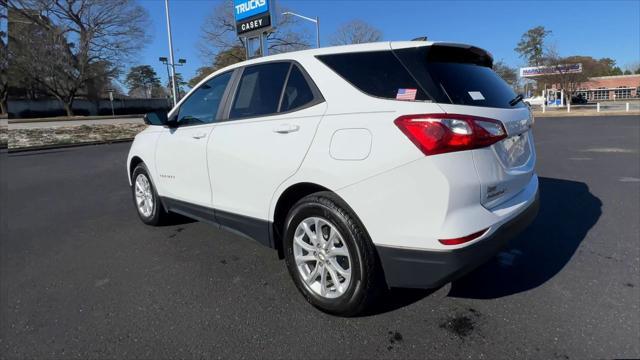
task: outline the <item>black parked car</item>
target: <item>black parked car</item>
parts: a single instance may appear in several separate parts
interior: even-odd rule
[[[589,101],[585,98],[583,94],[578,94],[571,97],[571,104],[574,105],[588,104],[586,103]]]

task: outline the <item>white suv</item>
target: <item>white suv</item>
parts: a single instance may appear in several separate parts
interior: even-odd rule
[[[436,42],[416,41],[366,44],[308,50],[265,57],[229,66],[205,78],[165,118],[151,113],[144,118],[150,126],[135,138],[128,157],[127,169],[138,214],[146,224],[159,225],[173,212],[230,229],[275,249],[285,261],[296,286],[311,304],[332,314],[353,315],[362,312],[388,287],[435,288],[457,277],[492,257],[510,238],[531,222],[537,213],[538,180],[534,170],[535,154],[531,128],[534,122],[529,109],[492,69],[492,56],[474,46]]]

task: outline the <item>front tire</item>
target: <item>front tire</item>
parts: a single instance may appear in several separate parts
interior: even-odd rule
[[[158,226],[167,222],[168,214],[165,210],[160,200],[147,169],[145,165],[142,163],[137,165],[132,174],[132,192],[134,204],[141,220],[148,225]]]
[[[308,302],[321,310],[335,315],[348,316],[357,315],[371,308],[385,287],[382,272],[375,249],[363,226],[353,212],[343,200],[331,192],[319,192],[306,197],[297,202],[290,211],[285,222],[284,237],[285,260],[290,274],[296,286]]]

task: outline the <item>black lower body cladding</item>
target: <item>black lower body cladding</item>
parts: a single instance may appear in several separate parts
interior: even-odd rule
[[[377,246],[377,250],[382,263],[388,287],[425,288],[436,288],[460,277],[488,261],[505,246],[510,239],[516,236],[530,225],[536,218],[539,207],[539,197],[537,193],[534,202],[526,209],[513,219],[503,225],[489,237],[469,246],[460,249],[447,251],[425,251],[381,246]]]

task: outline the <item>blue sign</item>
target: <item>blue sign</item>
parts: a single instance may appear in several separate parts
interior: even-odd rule
[[[269,0],[234,0],[234,13],[236,22],[240,21],[259,14],[265,13],[269,11]]]

